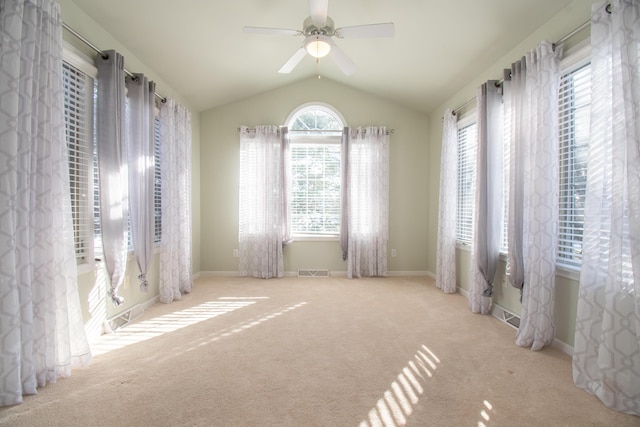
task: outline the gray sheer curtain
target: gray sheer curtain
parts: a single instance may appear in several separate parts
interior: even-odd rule
[[[576,320],[575,342],[573,356],[573,377],[576,385],[598,397],[606,406],[616,410],[640,416],[640,117],[640,0],[613,0],[592,5],[591,28],[591,68],[592,96],[582,263]]]
[[[342,134],[341,153],[342,162],[341,167],[342,174],[341,181],[341,213],[340,236],[340,241],[343,260],[347,261],[348,249],[349,227],[349,215],[350,211],[348,193],[347,191],[349,179],[349,147],[350,129],[345,127]]]
[[[389,138],[386,128],[370,126],[365,128],[359,128],[351,134],[348,149],[348,157],[347,186],[341,190],[346,191],[348,200],[347,277],[387,276],[387,254],[389,203]]]
[[[127,174],[124,115],[125,109],[125,85],[124,58],[112,49],[97,55],[96,60],[98,71],[97,121],[96,125],[99,179],[100,207],[100,222],[104,259],[110,282],[110,294],[113,302],[117,305],[122,304],[125,300],[116,292],[124,280],[127,260],[128,183]]]
[[[162,215],[161,219],[162,235],[160,246],[160,270],[159,291],[161,303],[168,303],[182,299],[182,294],[191,292],[192,286],[192,240],[191,215],[192,135],[191,112],[185,107],[170,98],[160,105],[160,141],[161,195]]]
[[[473,219],[474,236],[472,246],[471,279],[469,305],[472,312],[486,314],[490,313],[493,290],[493,283],[499,261],[502,232],[503,206],[503,133],[502,90],[497,81],[491,80],[479,86],[477,93],[477,143],[475,209]]]
[[[284,276],[283,246],[291,239],[286,223],[288,200],[287,158],[289,141],[287,128],[275,126],[257,126],[254,130],[242,125],[240,129],[239,237],[239,271],[241,276],[251,276],[265,279]]]
[[[0,7],[0,87],[2,105],[0,111],[0,286],[0,407],[23,403],[23,395],[36,394],[37,388],[71,375],[72,367],[87,364],[90,360],[90,351],[84,328],[77,284],[77,272],[71,211],[68,153],[65,137],[62,77],[62,21],[59,5],[53,0],[1,0]]]
[[[457,209],[457,178],[458,152],[457,121],[454,110],[446,109],[443,118],[443,128],[440,171],[440,180],[438,222],[437,260],[436,271],[436,287],[447,293],[455,293],[457,289],[456,282],[456,231]]]
[[[135,74],[126,78],[128,104],[127,119],[127,137],[126,142],[127,152],[129,205],[131,236],[135,255],[140,273],[139,277],[141,290],[146,292],[148,288],[148,283],[146,275],[152,259],[153,251],[155,225],[154,212],[154,154],[155,132],[154,120],[155,104],[155,83],[150,81],[142,74]]]
[[[554,312],[558,214],[559,210],[558,161],[559,142],[558,121],[559,59],[562,53],[562,46],[554,46],[550,41],[545,41],[512,66],[510,82],[506,81],[505,91],[511,124],[509,133],[511,150],[510,157],[509,217],[508,221],[509,245],[507,270],[513,285],[522,289],[522,301],[521,322],[516,338],[516,344],[538,350],[552,343],[555,333]]]

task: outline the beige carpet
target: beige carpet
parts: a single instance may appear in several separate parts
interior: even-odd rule
[[[347,280],[335,277],[267,280],[236,278],[200,278],[191,294],[175,304],[153,306],[136,322],[96,342],[94,361],[89,368],[74,371],[72,377],[41,389],[38,395],[26,397],[24,404],[0,410],[0,425],[22,426],[475,426],[640,426],[640,418],[611,411],[572,383],[570,357],[552,348],[537,353],[514,345],[515,330],[492,317],[470,314],[464,296],[442,294],[427,277]]]

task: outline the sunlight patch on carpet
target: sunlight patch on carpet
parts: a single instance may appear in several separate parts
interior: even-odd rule
[[[308,302],[301,302],[296,304],[284,306],[258,316],[252,318],[233,326],[216,332],[204,338],[196,345],[185,351],[193,350],[200,346],[204,346],[237,333],[241,332],[259,325],[267,321],[283,315],[306,305]]]
[[[478,427],[488,427],[490,419],[490,415],[489,415],[493,408],[492,404],[486,400],[484,400],[483,403],[483,408],[480,413],[481,420],[478,423]]]
[[[134,344],[138,343],[184,328],[251,305],[257,303],[258,297],[235,298],[223,297],[216,301],[210,301],[199,305],[151,319],[127,325],[116,332],[100,336],[91,346],[92,355],[96,356]]]
[[[408,417],[413,413],[413,409],[424,392],[424,386],[427,380],[432,376],[441,360],[426,346],[422,345],[413,357],[402,370],[391,384],[390,388],[383,393],[383,397],[378,400],[375,407],[370,410],[368,418],[360,423],[359,427],[396,427],[406,425]]]

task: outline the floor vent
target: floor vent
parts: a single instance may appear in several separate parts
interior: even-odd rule
[[[141,304],[137,304],[126,311],[108,320],[104,321],[104,334],[112,333],[125,326],[131,322],[131,321],[140,316],[144,313],[144,308]]]
[[[299,269],[298,272],[298,277],[329,277],[329,270],[327,269]]]
[[[492,312],[493,316],[516,329],[519,329],[520,323],[520,317],[513,313],[498,305],[493,304],[492,308]]]

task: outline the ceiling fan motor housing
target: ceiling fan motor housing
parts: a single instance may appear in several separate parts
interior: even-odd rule
[[[331,37],[335,34],[335,29],[333,20],[329,17],[326,18],[326,23],[322,28],[318,28],[313,22],[311,16],[305,19],[303,26],[303,34],[306,36],[319,35],[323,35]]]

